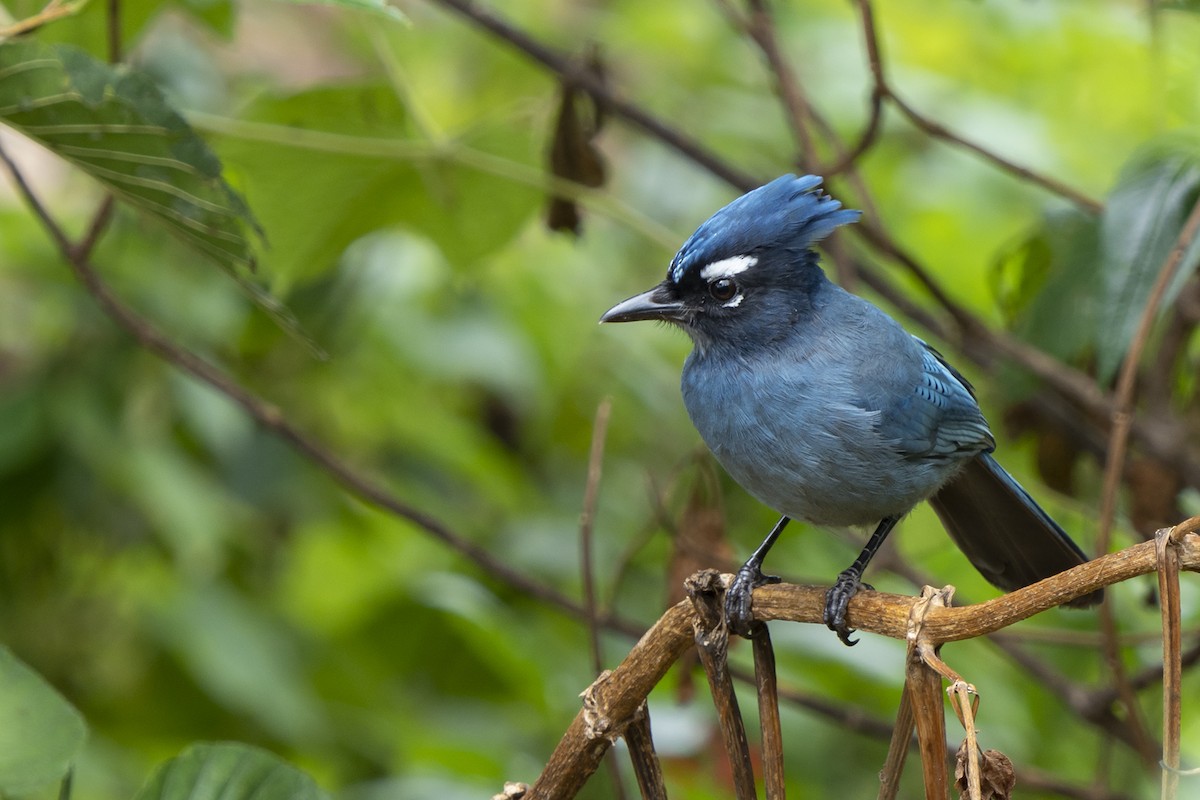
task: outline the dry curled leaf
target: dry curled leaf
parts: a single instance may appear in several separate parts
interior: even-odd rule
[[[580,89],[567,73],[562,79],[559,112],[555,123],[549,157],[551,173],[556,177],[593,188],[603,185],[606,173],[604,159],[595,143],[603,125],[602,109],[587,92]],[[547,226],[552,230],[580,234],[582,222],[578,206],[572,198],[552,194],[547,215]],[[579,69],[601,82],[604,78],[604,69],[597,49],[593,46],[582,60]]]
[[[1003,753],[993,748],[980,753],[981,772],[980,779],[982,800],[1011,800],[1016,782],[1015,772],[1011,760]],[[955,787],[960,794],[960,800],[969,800],[970,796],[967,774],[967,753],[964,742],[956,755],[955,774]]]

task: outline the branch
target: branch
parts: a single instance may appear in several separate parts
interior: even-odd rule
[[[982,603],[960,607],[931,609],[924,620],[924,631],[933,645],[983,636],[1097,590],[1157,570],[1155,542],[1146,541],[1114,553],[1107,554],[1042,581]],[[756,621],[787,620],[797,622],[822,623],[826,588],[780,584],[760,587],[754,591],[753,606]],[[899,639],[905,638],[910,610],[915,598],[866,590],[851,602],[847,622],[853,628]],[[1200,572],[1200,537],[1193,532],[1200,529],[1200,516],[1181,523],[1176,528],[1191,532],[1180,544],[1180,569]]]

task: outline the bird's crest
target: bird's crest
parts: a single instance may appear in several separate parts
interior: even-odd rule
[[[759,261],[758,253],[779,247],[796,252],[810,249],[838,226],[856,221],[862,215],[858,210],[843,209],[841,203],[821,191],[821,177],[811,175],[797,177],[789,173],[734,200],[703,223],[683,245],[674,258],[668,271],[668,279],[679,285],[692,270],[698,270],[700,279],[707,281],[719,276],[729,277],[752,267]]]

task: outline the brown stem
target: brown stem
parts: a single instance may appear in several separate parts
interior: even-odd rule
[[[694,634],[696,648],[708,680],[714,705],[717,711],[720,731],[732,772],[736,800],[756,800],[755,781],[750,759],[748,742],[727,662],[729,631],[722,612],[724,589],[721,575],[714,570],[703,570],[690,577],[685,584],[695,611]]]
[[[760,722],[763,775],[766,800],[784,800],[786,793],[784,777],[784,755],[779,707],[779,698],[773,646],[767,626],[762,623],[755,632],[752,642]]]

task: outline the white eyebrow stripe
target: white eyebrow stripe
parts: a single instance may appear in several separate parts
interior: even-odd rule
[[[729,278],[742,272],[752,267],[758,263],[758,257],[750,255],[739,255],[710,263],[701,269],[700,276],[703,280],[709,281],[718,278]]]

